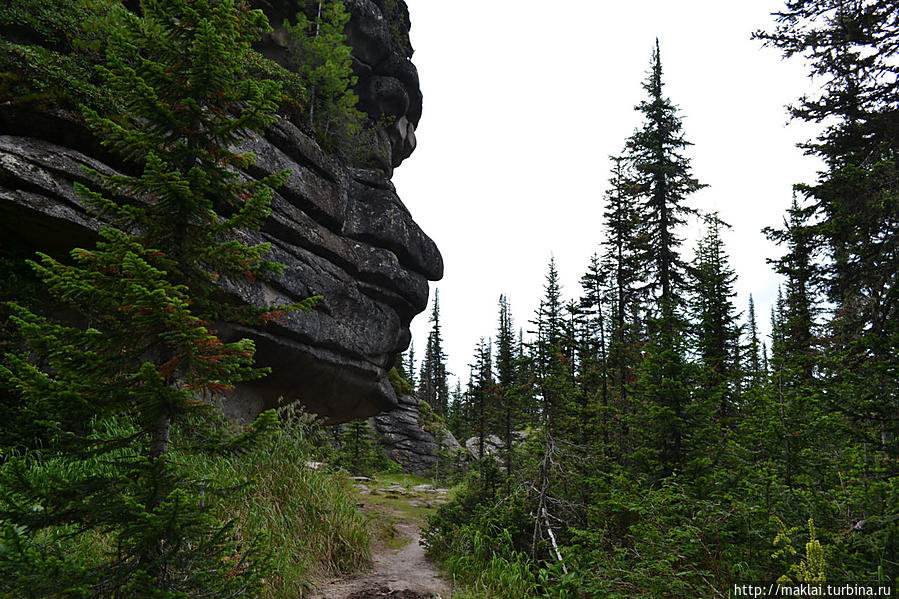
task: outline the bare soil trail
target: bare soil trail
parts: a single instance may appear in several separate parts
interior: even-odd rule
[[[414,487],[393,483],[385,486],[369,479],[359,478],[356,485],[362,507],[375,521],[375,527],[382,533],[373,545],[373,566],[371,571],[350,579],[329,582],[312,595],[316,599],[448,599],[451,595],[450,585],[441,577],[435,567],[426,557],[420,542],[421,529],[426,515],[446,500],[447,491],[423,484]]]

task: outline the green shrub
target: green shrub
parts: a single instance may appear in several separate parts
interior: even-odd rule
[[[475,468],[470,472],[462,488],[451,502],[440,507],[436,513],[428,519],[428,525],[423,532],[423,542],[429,556],[437,560],[461,587],[461,592],[453,596],[506,599],[533,597],[539,596],[541,569],[520,548],[527,538],[525,498],[520,492],[503,498],[490,491],[484,481],[483,468]]]
[[[274,573],[266,579],[261,597],[265,599],[295,599],[300,592],[327,578],[351,574],[367,567],[371,562],[370,547],[372,536],[367,518],[358,510],[347,477],[310,468],[306,461],[320,457],[316,451],[324,436],[310,417],[293,408],[281,411],[282,425],[264,436],[250,451],[223,458],[181,454],[172,456],[209,489],[241,489],[241,493],[231,493],[222,501],[212,501],[215,519],[231,523],[227,530],[238,546],[247,547],[257,544]],[[0,597],[7,599],[58,596],[54,572],[65,573],[66,578],[86,589],[92,584],[91,572],[116,554],[116,536],[113,532],[96,530],[76,535],[72,526],[47,527],[32,535],[0,521]],[[72,463],[47,463],[33,466],[32,476],[82,476],[87,472],[102,473],[110,459],[126,459],[127,451],[78,465],[82,472],[70,472]],[[134,427],[123,421],[104,423],[104,434],[126,435]],[[2,582],[14,579],[15,586],[6,588]],[[75,597],[69,589],[62,596]]]

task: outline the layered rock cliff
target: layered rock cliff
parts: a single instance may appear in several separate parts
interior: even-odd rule
[[[421,400],[413,394],[400,394],[397,408],[373,417],[372,423],[387,457],[399,464],[404,472],[424,476],[434,475],[440,469],[455,469],[462,461],[460,455],[462,448],[451,432],[427,409],[423,415]]]
[[[292,172],[286,185],[275,192],[271,215],[261,232],[246,239],[272,242],[272,258],[287,267],[277,278],[226,289],[237,299],[259,305],[291,302],[314,294],[324,297],[313,314],[294,313],[284,322],[256,328],[221,327],[223,337],[249,336],[257,341],[257,363],[273,368],[271,376],[239,388],[226,408],[231,415],[246,419],[283,399],[296,400],[335,423],[396,408],[397,397],[386,376],[396,354],[408,347],[410,320],[427,307],[428,281],[440,279],[443,268],[440,252],[413,219],[390,181],[392,172],[415,148],[414,132],[421,114],[421,96],[408,38],[409,16],[403,0],[344,0],[352,16],[346,33],[353,47],[360,105],[375,123],[364,159],[353,163],[327,152],[285,116],[263,135],[248,139],[240,150],[255,152],[258,160],[248,175],[258,177],[288,169]],[[5,246],[59,253],[91,242],[100,225],[84,208],[73,190],[73,181],[84,181],[83,164],[107,172],[116,166],[74,112],[36,106],[4,106],[0,113],[0,241]],[[296,0],[256,1],[275,25],[298,10]],[[275,59],[284,52],[277,29],[263,41],[262,52]]]

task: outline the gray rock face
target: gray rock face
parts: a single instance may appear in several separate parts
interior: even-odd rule
[[[501,439],[495,435],[490,434],[484,438],[484,456],[497,456],[504,450],[505,445]],[[473,458],[478,459],[480,452],[480,442],[478,437],[470,437],[465,442],[465,448]]]
[[[398,399],[386,376],[395,356],[409,345],[409,321],[427,307],[428,281],[442,278],[443,262],[437,247],[417,225],[390,183],[391,171],[414,149],[414,128],[421,113],[421,96],[408,42],[408,17],[403,0],[388,0],[393,21],[386,20],[376,1],[346,0],[353,17],[348,30],[357,55],[362,105],[379,118],[388,113],[392,126],[377,131],[379,158],[361,169],[323,151],[316,142],[285,118],[263,135],[248,139],[239,150],[255,152],[257,160],[247,176],[260,177],[290,168],[290,179],[274,196],[271,216],[261,232],[246,236],[245,242],[267,241],[272,244],[271,258],[287,266],[283,274],[269,280],[231,286],[226,291],[255,306],[287,303],[316,294],[324,297],[313,314],[292,313],[286,321],[255,328],[221,327],[218,331],[226,338],[246,336],[256,339],[258,364],[272,367],[273,375],[239,388],[225,407],[232,416],[245,420],[283,399],[297,400],[334,424],[395,408]],[[111,171],[113,162],[75,115],[56,110],[2,108],[0,112],[0,240],[28,250],[58,252],[91,243],[100,225],[88,214],[73,191],[73,181],[89,182],[79,168],[84,164],[101,171]],[[295,0],[259,2],[275,25],[297,9]],[[278,55],[277,34],[267,37],[267,55]]]
[[[444,428],[438,431],[429,430],[430,426],[422,426],[420,412],[421,400],[413,395],[406,394],[399,397],[399,404],[394,410],[374,416],[373,424],[388,455],[392,460],[400,464],[405,472],[420,475],[426,475],[433,472],[438,463],[438,450],[449,456],[460,451],[461,447],[450,431]]]

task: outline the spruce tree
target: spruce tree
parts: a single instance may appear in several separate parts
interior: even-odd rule
[[[722,229],[729,226],[714,213],[705,218],[707,226],[706,234],[699,242],[693,272],[693,294],[691,298],[693,353],[696,357],[692,377],[693,395],[689,408],[689,440],[684,452],[692,474],[704,487],[707,481],[732,476],[727,471],[733,471],[733,464],[724,462],[730,459],[729,445],[734,441],[741,408],[743,407],[740,344],[741,331],[734,303],[736,275],[729,263],[721,233]]]
[[[804,199],[799,225],[808,241],[823,251],[811,265],[835,309],[829,323],[826,363],[821,364],[830,380],[832,408],[843,411],[859,425],[851,428],[868,442],[878,442],[895,463],[899,458],[899,427],[890,415],[899,409],[895,394],[888,390],[896,386],[896,377],[888,374],[899,368],[899,310],[893,298],[899,264],[894,242],[899,236],[899,202],[895,191],[899,176],[896,155],[899,149],[897,65],[893,59],[899,45],[898,7],[892,2],[868,1],[846,3],[833,0],[792,0],[776,15],[778,24],[774,31],[756,33],[766,44],[780,49],[785,56],[802,56],[809,65],[813,77],[822,82],[819,92],[800,99],[791,109],[792,116],[806,121],[826,123],[823,133],[803,147],[824,160],[826,166],[815,183],[796,186]]]
[[[418,384],[418,392],[421,399],[429,404],[438,415],[444,416],[448,414],[449,395],[447,383],[446,355],[443,350],[443,344],[440,320],[439,301],[439,291],[435,290],[435,294],[430,319],[432,326],[428,336],[424,357],[422,361]]]
[[[747,337],[743,353],[744,361],[742,367],[744,375],[743,384],[744,388],[757,394],[764,385],[766,370],[763,359],[763,343],[760,338],[753,295],[750,295],[749,299],[746,325],[744,329]]]
[[[773,461],[782,469],[780,479],[783,485],[792,492],[797,469],[798,440],[798,425],[796,421],[800,412],[797,408],[803,397],[797,384],[796,369],[794,365],[794,358],[790,353],[790,340],[786,323],[785,304],[782,289],[779,287],[777,301],[772,308],[771,319],[771,376],[772,380],[771,393],[771,401],[774,407],[772,411],[775,423],[773,438],[777,444],[777,449],[772,450],[774,454]]]
[[[728,261],[720,231],[727,226],[715,213],[706,218],[707,230],[705,237],[700,240],[696,255],[696,264],[693,273],[694,281],[693,298],[696,342],[699,361],[699,385],[706,401],[714,403],[715,419],[722,422],[735,415],[741,386],[739,355],[740,328],[737,322],[738,317],[734,303],[736,275]]]
[[[618,419],[617,434],[619,459],[626,454],[629,435],[627,417],[631,410],[629,395],[635,379],[635,371],[638,361],[638,345],[640,341],[640,328],[637,322],[644,316],[645,304],[640,298],[640,290],[643,284],[642,274],[645,269],[646,244],[647,238],[643,230],[640,207],[635,192],[637,188],[628,170],[628,163],[623,157],[613,157],[613,167],[606,197],[606,208],[604,214],[605,236],[603,262],[603,271],[607,273],[611,283],[609,298],[610,310],[609,321],[610,337],[608,353],[610,397],[615,406],[614,413]]]
[[[413,389],[417,386],[417,381],[415,373],[415,368],[416,362],[415,355],[414,342],[410,342],[410,346],[406,352],[400,356],[400,361],[402,365],[403,374]]]
[[[281,183],[283,175],[252,181],[238,174],[254,159],[230,149],[250,131],[259,131],[272,121],[277,83],[250,78],[244,70],[252,44],[268,27],[264,16],[240,3],[184,0],[175,2],[144,1],[141,19],[123,11],[109,46],[109,63],[103,74],[109,89],[120,98],[123,112],[112,119],[87,111],[87,118],[108,147],[142,175],[130,176],[89,172],[102,192],[77,185],[85,202],[107,222],[94,249],[75,249],[69,264],[44,256],[33,266],[54,297],[74,313],[73,323],[55,323],[16,305],[14,319],[31,352],[7,356],[2,370],[35,418],[38,445],[26,441],[0,469],[0,515],[7,543],[0,561],[5,585],[31,596],[87,593],[93,596],[175,597],[255,595],[263,571],[252,547],[239,548],[229,536],[228,525],[213,521],[207,503],[227,490],[204,487],[183,464],[184,454],[230,452],[272,423],[275,415],[266,412],[249,435],[234,437],[213,405],[236,384],[265,374],[252,366],[253,344],[248,340],[224,343],[211,327],[215,320],[254,322],[284,315],[283,307],[240,308],[217,301],[218,284],[277,273],[280,267],[266,260],[267,244],[249,246],[234,239],[238,230],[258,228],[267,214],[272,186]],[[116,550],[90,570],[64,556],[28,554],[28,538],[51,525],[79,535],[89,530],[112,534]],[[54,574],[41,576],[42,567]]]
[[[544,296],[541,300],[535,319],[532,324],[536,325],[536,338],[532,345],[531,352],[536,389],[540,399],[540,415],[546,429],[564,428],[567,414],[567,403],[573,388],[573,379],[570,368],[570,363],[566,356],[568,350],[566,343],[565,307],[562,298],[559,277],[554,258],[551,258],[545,279]]]
[[[635,191],[641,202],[647,253],[645,259],[648,270],[647,281],[652,298],[659,301],[661,313],[666,316],[675,310],[677,300],[686,287],[686,266],[678,252],[682,242],[676,231],[685,221],[685,217],[696,212],[685,203],[689,195],[704,187],[691,173],[690,161],[682,152],[692,144],[685,140],[682,123],[673,104],[664,94],[663,74],[658,40],[656,40],[648,78],[643,85],[648,97],[635,107],[643,114],[644,124],[627,140],[627,157],[633,168],[633,181]]]
[[[513,323],[510,306],[506,297],[502,294],[499,299],[499,309],[494,366],[498,397],[500,404],[500,427],[504,448],[504,462],[507,475],[511,475],[512,471],[513,439],[513,432],[518,423],[520,416],[519,404],[520,400],[520,384],[518,380],[518,367],[516,355],[517,350],[513,329]]]
[[[811,379],[815,368],[816,356],[815,342],[813,336],[815,309],[815,291],[818,278],[815,265],[815,246],[810,231],[804,224],[807,213],[794,198],[782,229],[765,228],[765,234],[779,245],[786,246],[786,252],[781,258],[768,261],[774,264],[776,271],[786,278],[786,293],[782,299],[782,354],[790,363],[795,375],[807,381]]]
[[[290,35],[288,46],[291,52],[293,67],[299,75],[306,93],[306,127],[315,133],[320,142],[328,146],[341,148],[350,139],[360,132],[364,114],[357,109],[358,98],[353,90],[358,80],[353,74],[353,63],[352,50],[347,42],[345,33],[350,16],[342,0],[305,0],[299,4],[301,9],[296,15],[296,23],[285,22],[286,29]]]
[[[865,482],[851,492],[850,510],[864,512],[884,511],[881,495],[869,493],[871,483],[893,485],[899,472],[899,397],[895,391],[899,383],[899,305],[895,300],[899,259],[895,241],[899,238],[899,166],[896,159],[899,139],[896,114],[899,109],[899,67],[894,59],[899,45],[899,4],[884,1],[790,0],[777,15],[776,29],[755,35],[787,56],[802,56],[819,85],[817,91],[798,100],[790,109],[792,117],[824,125],[817,138],[802,145],[808,153],[821,157],[825,165],[814,182],[795,186],[801,198],[791,209],[789,221],[776,232],[778,241],[789,243],[786,259],[806,252],[810,257],[807,267],[795,260],[778,264],[790,270],[784,328],[799,332],[797,340],[785,336],[786,356],[799,356],[801,363],[794,365],[805,382],[820,390],[821,413],[830,415],[828,438],[851,438],[855,441],[856,467],[865,471]],[[823,311],[810,315],[822,323],[820,338],[806,332],[807,317],[796,308],[822,300]],[[887,534],[886,546],[896,551],[895,534]],[[784,360],[782,352],[772,351],[772,365]],[[880,562],[883,569],[895,576],[897,566]],[[895,498],[888,509],[897,510]]]
[[[492,341],[481,338],[475,350],[475,363],[470,365],[471,373],[467,396],[469,407],[469,413],[468,417],[471,429],[477,439],[478,458],[482,460],[485,456],[485,444],[487,437],[493,433],[495,428],[497,407],[497,391],[493,375]]]
[[[611,414],[610,395],[610,374],[608,354],[609,345],[607,337],[608,321],[608,291],[605,286],[606,274],[603,270],[598,256],[594,254],[591,258],[587,271],[581,278],[582,293],[578,307],[583,320],[578,346],[580,368],[579,379],[583,403],[581,416],[585,441],[592,437],[602,437],[602,452],[607,451],[610,440],[610,418]]]
[[[643,114],[644,123],[627,141],[627,157],[633,166],[635,191],[640,201],[647,252],[644,257],[647,298],[657,303],[658,308],[652,311],[649,327],[649,338],[640,367],[638,386],[643,413],[637,416],[651,449],[642,456],[647,468],[657,474],[668,475],[684,461],[684,437],[688,434],[687,425],[688,404],[691,398],[687,381],[686,344],[682,300],[688,290],[687,267],[679,253],[682,240],[676,231],[695,210],[686,205],[687,196],[703,187],[692,175],[689,159],[682,153],[691,144],[685,140],[676,108],[664,94],[659,43],[656,39],[649,75],[643,86],[648,97],[635,108]]]
[[[654,477],[664,478],[683,466],[686,461],[685,440],[690,434],[692,424],[690,410],[692,390],[689,366],[685,358],[687,350],[685,335],[673,327],[660,326],[642,346],[643,357],[637,368],[633,393],[634,409],[629,418],[635,446],[631,456],[642,470]]]

